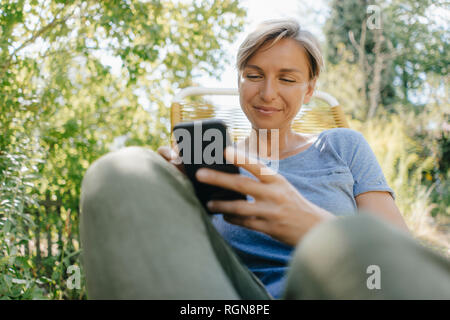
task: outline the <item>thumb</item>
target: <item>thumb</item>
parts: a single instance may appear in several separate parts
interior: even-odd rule
[[[178,154],[172,149],[170,151],[170,158],[173,160],[178,158]]]

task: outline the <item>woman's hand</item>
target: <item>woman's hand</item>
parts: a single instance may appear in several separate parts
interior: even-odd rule
[[[161,155],[164,159],[175,166],[178,170],[184,174],[186,174],[184,170],[184,167],[181,159],[178,154],[176,150],[174,150],[168,146],[162,146],[157,149],[157,153]]]
[[[254,198],[254,203],[245,200],[223,201],[215,200],[208,203],[209,209],[213,212],[223,213],[225,221],[265,233],[280,241],[294,247],[306,233],[317,224],[323,221],[336,218],[333,214],[317,206],[305,198],[282,176],[255,159],[251,163],[248,157],[230,147],[225,150],[225,159],[229,162],[243,168],[253,174],[259,181],[237,174],[231,174],[204,168],[197,171],[196,176],[199,181],[233,190],[249,195]]]

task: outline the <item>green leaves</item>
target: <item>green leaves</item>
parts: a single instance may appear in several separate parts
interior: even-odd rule
[[[89,165],[116,145],[124,136],[123,145],[141,145],[155,149],[167,140],[169,115],[167,102],[177,88],[193,82],[192,75],[196,73],[217,71],[223,63],[223,43],[232,41],[242,26],[245,14],[236,1],[223,0],[189,3],[166,1],[63,1],[1,0],[0,8],[0,257],[16,257],[0,267],[0,296],[24,299],[39,297],[54,298],[85,298],[85,290],[71,291],[65,287],[66,267],[79,262],[78,222],[79,198],[82,178]],[[151,112],[145,110],[140,102],[144,94],[153,107]],[[49,251],[49,241],[55,248]]]
[[[394,110],[389,106],[400,102],[419,112],[424,111],[423,101],[417,101],[417,96],[424,95],[424,85],[430,77],[437,75],[443,77],[447,76],[450,57],[448,35],[443,18],[439,19],[440,11],[444,16],[447,9],[444,1],[414,0],[378,1],[374,4],[379,8],[381,24],[380,38],[378,30],[363,26],[364,19],[368,19],[371,15],[367,11],[370,2],[359,0],[340,1],[334,0],[331,5],[332,9],[330,18],[327,22],[325,29],[327,37],[327,58],[331,63],[336,64],[344,58],[342,51],[338,51],[339,44],[343,44],[346,50],[350,51],[354,54],[347,61],[358,65],[365,76],[365,87],[361,91],[368,105],[369,94],[375,80],[375,65],[378,58],[382,57],[381,83],[378,92],[383,107],[390,112]],[[358,47],[362,38],[364,39],[363,52],[359,52]],[[355,43],[350,42],[350,32],[354,35]],[[442,89],[445,85],[443,79],[440,85]],[[377,40],[380,45],[377,53]],[[362,65],[360,58],[364,60]]]

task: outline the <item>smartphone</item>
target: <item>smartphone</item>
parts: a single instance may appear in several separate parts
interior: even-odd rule
[[[217,119],[209,119],[180,123],[174,126],[173,133],[178,147],[179,155],[182,160],[186,174],[193,184],[197,197],[208,212],[211,213],[205,205],[210,200],[246,200],[246,195],[232,190],[199,182],[194,175],[198,169],[206,167],[207,168],[225,172],[239,174],[239,168],[233,164],[226,163],[224,156],[224,149],[228,146],[232,145],[226,124],[221,120]]]

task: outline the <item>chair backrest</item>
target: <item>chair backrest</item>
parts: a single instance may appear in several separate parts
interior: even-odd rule
[[[220,88],[188,87],[180,91],[173,101],[171,107],[171,132],[177,123],[211,118],[217,118],[223,120],[227,125],[234,141],[240,139],[249,135],[251,128],[249,121],[240,107],[238,101],[230,105],[224,105],[215,101],[219,96],[239,96],[238,89],[234,88]],[[334,97],[327,93],[316,90],[310,103],[303,105],[293,122],[292,129],[297,132],[308,133],[319,133],[324,130],[333,128],[342,127],[348,128],[349,126],[342,108]]]

